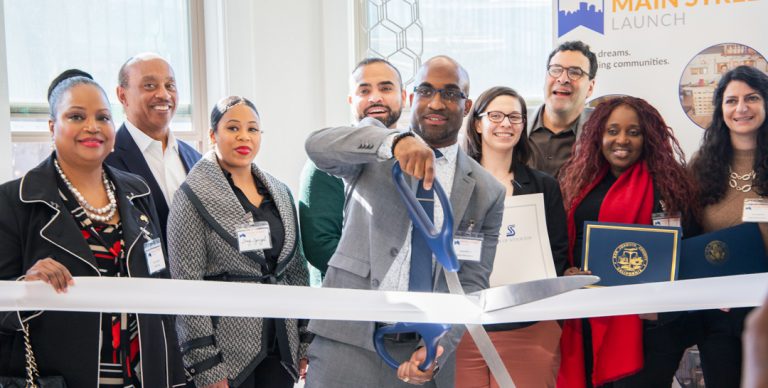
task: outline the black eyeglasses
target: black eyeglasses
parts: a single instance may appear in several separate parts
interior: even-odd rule
[[[504,118],[508,118],[511,124],[519,124],[523,123],[524,115],[519,113],[515,112],[509,114],[505,114],[499,111],[490,111],[479,114],[477,117],[480,118],[487,116],[490,121],[494,123],[499,123],[503,122]]]
[[[589,73],[578,67],[564,67],[560,65],[549,65],[547,69],[548,74],[554,78],[559,78],[565,70],[569,79],[575,81],[580,79]]]
[[[440,94],[442,100],[450,101],[451,102],[455,102],[461,99],[466,99],[467,97],[461,90],[453,88],[449,88],[437,89],[430,86],[423,85],[423,86],[414,87],[414,92],[421,98],[432,99],[436,93]]]

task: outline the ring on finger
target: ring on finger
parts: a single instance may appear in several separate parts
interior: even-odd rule
[[[408,378],[410,377],[405,376],[407,377],[403,377],[402,380],[403,381],[407,383],[408,383],[410,379]]]

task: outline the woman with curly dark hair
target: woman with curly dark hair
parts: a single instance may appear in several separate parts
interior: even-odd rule
[[[725,228],[741,223],[744,199],[768,196],[768,120],[765,119],[768,108],[768,75],[757,69],[747,66],[740,66],[725,74],[720,81],[715,91],[713,120],[705,132],[700,149],[691,162],[691,169],[700,189],[700,202],[703,208],[702,217],[702,227],[705,232]],[[759,227],[768,250],[768,224],[762,222]]]
[[[573,157],[564,165],[560,179],[565,203],[569,233],[569,266],[564,275],[584,274],[589,272],[580,271],[584,221],[594,221],[639,224],[652,224],[652,213],[666,213],[666,217],[680,219],[687,224],[695,220],[696,209],[689,199],[695,197],[695,186],[685,170],[685,157],[677,140],[656,109],[641,98],[622,96],[605,101],[598,106],[584,126],[582,134],[574,146]],[[635,315],[566,321],[561,342],[562,357],[558,387],[586,387],[601,386],[624,387],[659,387],[671,384],[671,374],[668,382],[654,383],[658,368],[668,365],[660,354],[651,357],[649,351],[656,345],[664,345],[664,340],[655,341],[661,331],[649,334],[649,330],[658,326],[657,314]]]
[[[704,133],[701,147],[691,162],[691,170],[700,190],[699,200],[702,207],[701,224],[705,233],[733,226],[742,223],[742,213],[746,199],[765,198],[768,194],[768,121],[765,114],[768,109],[768,75],[757,69],[746,66],[740,66],[725,74],[721,79],[715,91],[713,120]],[[705,381],[708,386],[739,386],[741,377],[742,334],[745,316],[752,309],[732,309],[728,310],[703,310],[689,313],[691,321],[697,324],[699,334],[696,340],[701,357]],[[768,223],[759,223],[763,242],[768,250]]]

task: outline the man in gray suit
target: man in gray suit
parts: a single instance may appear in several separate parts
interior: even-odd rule
[[[415,188],[423,178],[423,188],[429,190],[437,178],[449,196],[455,221],[454,232],[482,232],[483,240],[479,257],[462,262],[459,277],[466,293],[488,288],[502,216],[505,190],[491,175],[459,149],[456,138],[472,102],[468,99],[469,79],[467,73],[454,59],[440,55],[427,61],[416,76],[414,93],[409,97],[412,109],[411,132],[402,132],[387,128],[377,120],[365,117],[356,127],[329,128],[312,133],[305,144],[310,158],[320,169],[344,179],[351,193],[346,208],[345,224],[337,250],[330,260],[323,287],[403,291],[412,290],[411,252],[419,252],[410,219],[392,181],[391,166],[397,160]],[[437,364],[422,372],[417,367],[425,357],[424,349],[419,347],[419,338],[407,335],[387,338],[385,345],[394,358],[404,361],[396,372],[390,368],[375,354],[372,337],[379,323],[313,320],[308,328],[316,335],[308,354],[310,366],[307,376],[307,388],[324,387],[407,387],[409,383],[441,388],[454,386],[454,351],[464,329],[458,324],[441,340]],[[425,291],[448,292],[442,266],[435,261]],[[439,202],[435,202],[435,225],[440,227],[442,213]],[[415,260],[416,268],[423,260]]]

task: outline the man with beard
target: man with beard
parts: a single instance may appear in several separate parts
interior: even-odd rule
[[[545,78],[544,93],[545,101],[533,118],[528,120],[529,142],[532,153],[529,165],[533,168],[556,176],[560,168],[571,156],[572,148],[583,125],[592,112],[592,108],[585,108],[585,101],[593,92],[598,65],[596,56],[587,45],[580,41],[570,41],[563,43],[550,53]]]
[[[192,147],[174,137],[169,125],[177,108],[178,93],[174,72],[167,60],[153,53],[143,53],[130,58],[120,69],[118,79],[117,96],[124,108],[126,120],[116,134],[114,150],[107,158],[105,162],[113,167],[139,175],[148,183],[157,210],[162,231],[165,238],[170,203],[175,193],[194,164],[201,158],[201,154]]]
[[[432,205],[436,228],[442,225],[442,205],[433,197],[432,184],[436,178],[449,196],[455,220],[454,232],[472,232],[482,239],[481,249],[477,256],[462,262],[459,277],[466,293],[488,288],[501,223],[505,190],[497,180],[458,147],[457,138],[464,117],[470,110],[468,74],[456,61],[448,57],[438,56],[427,61],[416,74],[414,92],[410,97],[412,112],[410,131],[402,132],[387,128],[374,118],[365,118],[355,127],[328,128],[312,133],[305,144],[309,157],[320,169],[343,178],[351,192],[346,210],[345,226],[337,249],[329,261],[323,287],[400,291],[448,292],[442,266],[433,259],[424,239],[413,227],[405,207],[393,183],[392,168],[395,161],[399,162],[413,188],[419,186],[416,195],[424,200],[425,212]],[[374,351],[373,334],[380,322],[313,320],[308,328],[316,335],[308,351],[309,366],[306,387],[407,387],[412,384],[434,387],[453,387],[455,366],[454,350],[465,328],[457,324],[440,340],[437,362],[422,372],[417,367],[425,358],[425,349],[419,346],[420,337],[412,333],[384,337],[384,344],[394,359],[403,361],[397,371],[390,369]]]
[[[300,227],[305,256],[310,263],[320,271],[323,277],[327,269],[327,264],[335,250],[341,236],[343,221],[343,210],[345,201],[344,184],[342,180],[320,170],[311,161],[307,161],[302,173],[299,202]],[[399,71],[389,62],[380,58],[366,58],[355,67],[350,78],[350,93],[347,100],[353,109],[358,122],[367,116],[381,121],[387,128],[395,128],[405,102],[406,95]]]

